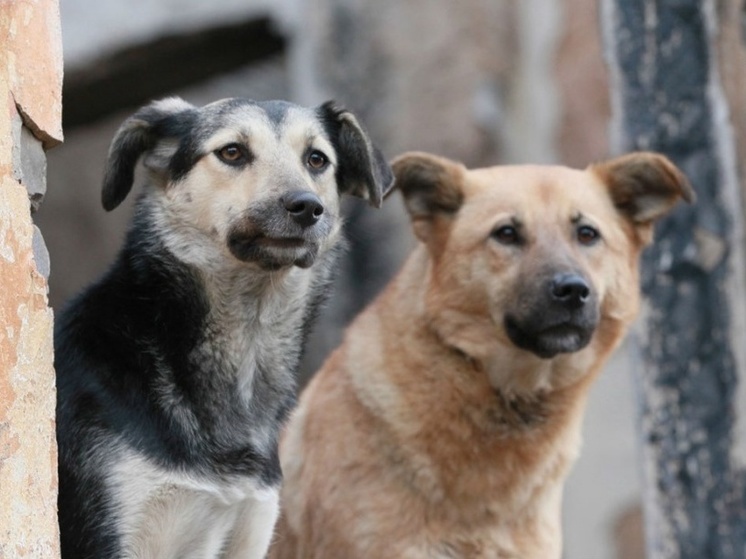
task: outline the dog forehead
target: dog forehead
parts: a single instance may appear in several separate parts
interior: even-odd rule
[[[278,100],[258,102],[241,98],[223,99],[202,108],[200,121],[202,130],[209,136],[225,131],[231,131],[243,136],[261,135],[271,135],[279,139],[288,136],[312,136],[323,135],[325,131],[314,110],[285,101]]]
[[[601,214],[613,211],[613,204],[606,188],[593,173],[561,166],[528,165],[517,166],[501,166],[474,170],[467,172],[464,188],[467,202],[475,208],[483,208],[492,212],[499,211],[522,215],[541,214],[560,214],[582,212]]]

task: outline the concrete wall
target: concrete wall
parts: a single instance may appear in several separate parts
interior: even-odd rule
[[[33,224],[31,214],[43,198],[46,168],[44,151],[61,141],[61,95],[62,61],[58,0],[0,2],[0,173],[0,558],[53,558],[58,556],[58,531],[56,517],[57,475],[54,423],[55,402],[52,333],[53,314],[47,303],[48,258],[40,232]]]

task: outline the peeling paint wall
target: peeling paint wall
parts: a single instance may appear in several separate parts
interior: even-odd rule
[[[53,558],[59,556],[56,514],[57,474],[54,422],[55,402],[52,334],[53,315],[47,300],[48,257],[42,236],[32,221],[32,212],[38,208],[45,191],[46,160],[43,152],[61,141],[61,96],[62,62],[58,0],[19,0],[0,3],[0,558]]]

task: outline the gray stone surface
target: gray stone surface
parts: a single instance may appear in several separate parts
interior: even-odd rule
[[[14,176],[28,191],[32,212],[36,212],[39,208],[46,192],[47,161],[43,145],[23,123],[20,115],[15,115],[12,124],[13,146],[13,170]]]
[[[41,142],[24,126],[21,131],[21,148],[20,159],[22,174],[22,182],[28,191],[32,212],[36,212],[39,208],[42,202],[46,192],[47,166],[47,159]]]
[[[50,256],[40,229],[35,224],[33,228],[32,247],[34,260],[37,270],[44,278],[48,280],[50,275]]]

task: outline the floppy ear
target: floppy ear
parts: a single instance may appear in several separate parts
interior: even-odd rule
[[[102,194],[102,205],[108,211],[113,210],[124,200],[132,188],[135,169],[138,161],[143,154],[153,149],[161,138],[169,136],[176,136],[177,129],[169,123],[174,116],[194,109],[193,106],[179,98],[174,97],[155,102],[142,108],[124,122],[115,135],[109,150],[105,171]],[[169,160],[154,156],[147,166],[155,172],[160,164],[165,172]]]
[[[429,238],[434,221],[439,217],[450,217],[458,211],[463,202],[462,184],[465,166],[449,159],[422,152],[408,152],[396,158],[392,164],[398,189],[402,192],[406,208],[411,217],[416,235],[424,242]]]
[[[636,226],[644,242],[649,242],[651,237],[650,231],[652,223],[670,210],[680,198],[692,204],[695,199],[694,190],[685,176],[669,159],[660,154],[649,152],[635,152],[591,166],[590,170],[596,174],[606,185],[616,208]]]
[[[393,175],[390,167],[380,152],[373,144],[356,117],[350,112],[329,101],[320,106],[317,110],[328,132],[337,153],[338,162],[336,176],[340,192],[350,194],[368,200],[371,205],[380,208],[384,196],[393,186]]]

